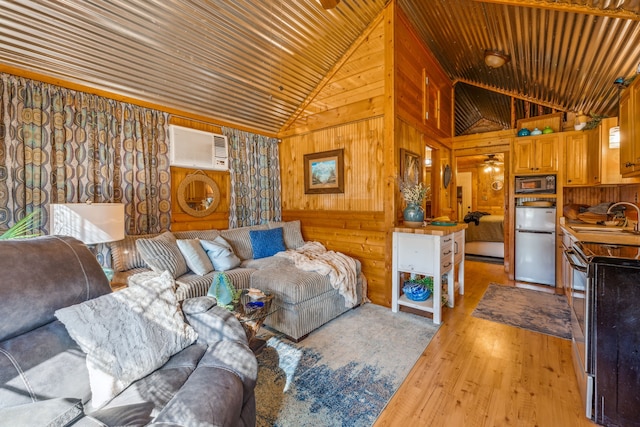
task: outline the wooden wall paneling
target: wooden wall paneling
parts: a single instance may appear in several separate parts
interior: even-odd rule
[[[601,187],[565,187],[563,191],[563,204],[583,204],[593,206],[601,203],[610,202],[612,203],[621,200],[621,187],[613,186],[605,186]]]
[[[230,177],[229,172],[215,171],[201,171],[214,180],[220,191],[221,200],[216,210],[211,214],[201,218],[195,217],[185,213],[179,205],[176,191],[182,180],[188,175],[197,171],[194,169],[171,167],[172,209],[172,218],[171,231],[177,231],[207,229],[228,229],[229,219],[230,185]]]
[[[366,35],[357,41],[352,49],[347,53],[348,57],[344,62],[339,62],[338,67],[330,73],[331,77],[325,81],[319,90],[311,94],[311,98],[305,100],[303,110],[299,112],[295,120],[285,125],[279,135],[283,138],[319,130],[329,127],[383,115],[385,107],[385,89],[384,85],[385,55],[385,28],[382,18],[374,22]]]
[[[452,83],[428,49],[420,41],[408,20],[402,11],[398,9],[395,28],[396,34],[395,50],[396,64],[395,70],[396,78],[394,90],[394,96],[397,100],[397,110],[396,115],[424,132],[431,132],[435,138],[451,138],[451,124],[452,119]],[[423,115],[423,98],[425,89],[429,91],[428,96],[430,119],[426,121]],[[429,85],[425,87],[424,72],[429,78]],[[444,139],[442,143],[446,145],[451,141]]]
[[[368,296],[374,303],[387,306],[391,304],[391,295],[387,285],[387,278],[388,270],[385,263],[387,238],[389,228],[385,223],[385,212],[366,212],[328,211],[318,212],[307,210],[283,210],[283,219],[287,221],[297,219],[301,221],[302,234],[306,241],[318,241],[324,244],[328,249],[342,252],[359,260],[362,265],[362,270],[368,281]]]
[[[280,146],[282,185],[282,206],[284,210],[300,209],[331,210],[382,211],[384,199],[384,179],[382,166],[384,162],[383,151],[383,117],[378,117],[368,120],[360,121],[301,135],[284,138]],[[304,194],[304,155],[331,150],[344,148],[344,166],[345,190],[343,194]]]
[[[169,123],[173,125],[185,127],[213,133],[222,134],[222,130],[220,126],[213,124],[205,122],[200,121],[192,120],[188,118],[176,116],[170,116]]]
[[[385,9],[384,14],[385,35],[384,40],[384,63],[385,105],[384,128],[384,158],[383,173],[385,178],[384,205],[384,221],[386,242],[385,247],[385,254],[380,263],[383,268],[383,274],[380,278],[380,282],[370,285],[369,296],[372,302],[390,307],[391,303],[392,239],[392,228],[396,220],[397,204],[396,193],[398,189],[397,179],[399,168],[398,154],[395,137],[396,133],[396,119],[397,101],[394,90],[396,83],[396,31],[395,24],[397,9],[395,2],[391,2]]]

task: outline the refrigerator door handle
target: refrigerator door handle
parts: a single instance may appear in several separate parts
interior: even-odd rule
[[[522,233],[526,233],[545,234],[553,234],[556,232],[552,231],[546,231],[530,230],[522,229],[518,229],[515,231]]]

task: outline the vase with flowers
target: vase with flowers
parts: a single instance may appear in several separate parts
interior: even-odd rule
[[[422,204],[429,191],[429,187],[420,182],[416,184],[410,184],[403,182],[400,185],[400,190],[407,205],[403,212],[404,221],[406,225],[418,227],[421,226],[424,220],[424,211],[422,207]]]

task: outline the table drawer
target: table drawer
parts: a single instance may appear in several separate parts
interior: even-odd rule
[[[463,232],[455,233],[454,244],[454,263],[458,263],[461,262],[464,255],[464,243],[465,235]]]

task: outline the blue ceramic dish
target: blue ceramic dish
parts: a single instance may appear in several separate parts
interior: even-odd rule
[[[405,281],[403,287],[403,291],[405,295],[409,300],[416,301],[424,301],[428,299],[432,292],[423,285],[409,281]]]

